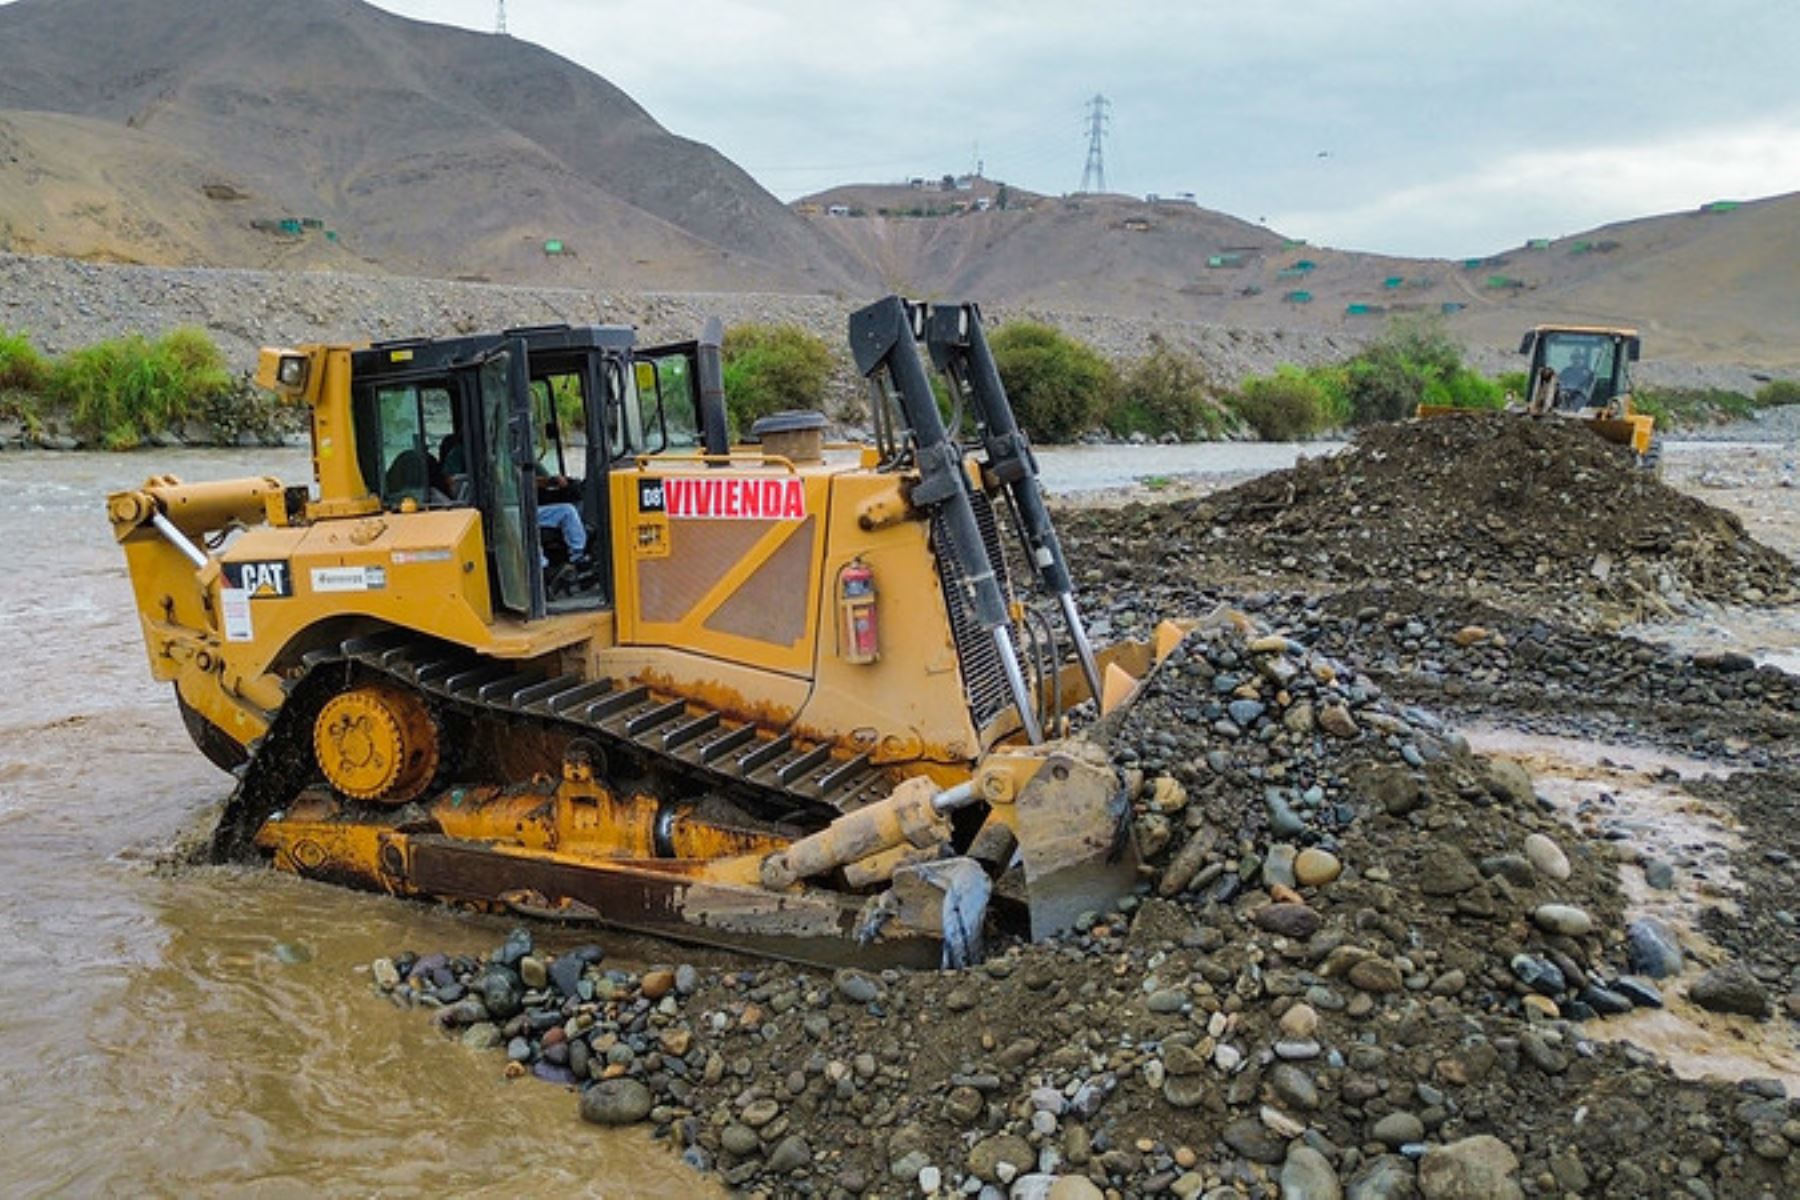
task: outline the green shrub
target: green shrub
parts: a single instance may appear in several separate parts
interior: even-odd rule
[[[1800,404],[1800,380],[1776,380],[1766,384],[1755,393],[1754,401],[1757,407],[1774,407]]]
[[[1744,418],[1752,414],[1756,406],[1752,397],[1725,389],[1682,387],[1653,387],[1634,390],[1632,401],[1636,411],[1653,416],[1660,427],[1677,428],[1713,424]]]
[[[205,331],[194,327],[180,327],[166,334],[154,343],[153,350],[164,357],[189,390],[204,394],[228,391],[234,384],[223,354]]]
[[[1366,347],[1346,365],[1350,424],[1361,425],[1411,418],[1433,380],[1447,380],[1461,368],[1461,351],[1438,318],[1406,316],[1394,318],[1382,337]]]
[[[1353,411],[1350,393],[1349,370],[1347,365],[1341,365],[1311,367],[1304,374],[1320,391],[1324,399],[1321,417],[1320,431],[1345,427],[1350,424]]]
[[[1468,367],[1460,366],[1446,376],[1428,380],[1424,393],[1423,402],[1431,405],[1470,409],[1498,410],[1504,407],[1506,392],[1498,381],[1491,380]]]
[[[1003,326],[990,338],[992,353],[1020,426],[1036,441],[1050,443],[1067,442],[1094,428],[1101,416],[1110,410],[1118,385],[1116,369],[1088,345],[1044,324],[1020,321]]]
[[[0,391],[29,393],[42,392],[49,378],[49,366],[44,357],[24,334],[0,329]]]
[[[1229,404],[1263,441],[1300,441],[1322,431],[1329,426],[1329,411],[1332,401],[1327,389],[1309,373],[1292,366],[1281,366],[1272,376],[1247,379]]]
[[[1494,381],[1501,390],[1503,397],[1509,393],[1517,402],[1522,403],[1527,399],[1530,383],[1529,371],[1502,372]]]
[[[1226,415],[1212,399],[1214,390],[1203,366],[1196,358],[1172,349],[1158,334],[1152,333],[1150,353],[1124,374],[1114,400],[1103,415],[1103,424],[1115,437],[1142,434],[1156,439],[1171,433],[1184,440],[1217,436],[1226,428]]]
[[[136,334],[106,341],[69,353],[55,364],[49,381],[51,398],[68,408],[76,433],[87,440],[96,440],[109,449],[127,449],[190,418],[204,417],[234,391],[235,383],[210,338],[199,330],[179,329],[154,342]]]
[[[823,340],[794,325],[749,324],[736,326],[727,331],[722,345],[723,379],[727,406],[734,428],[746,433],[758,418],[787,409],[822,409],[827,385],[833,368],[832,355]]]
[[[42,431],[43,425],[40,399],[36,393],[13,390],[0,390],[0,420],[16,422],[28,436],[34,436]]]

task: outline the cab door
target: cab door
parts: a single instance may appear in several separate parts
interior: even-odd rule
[[[500,608],[531,620],[545,616],[545,592],[539,539],[532,445],[529,370],[525,345],[521,339],[510,339],[463,368],[475,400],[475,413],[480,445],[476,450],[479,503],[484,515],[495,594]]]

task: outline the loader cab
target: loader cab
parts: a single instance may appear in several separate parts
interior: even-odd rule
[[[471,508],[480,511],[495,606],[527,621],[551,614],[611,607],[615,576],[610,558],[608,471],[641,455],[694,453],[709,440],[701,414],[699,342],[636,350],[631,328],[554,325],[457,338],[384,342],[352,355],[351,407],[357,459],[363,480],[386,512]]]
[[[1546,406],[1565,411],[1609,408],[1632,391],[1628,363],[1638,360],[1640,340],[1634,331],[1612,329],[1539,327],[1526,333],[1519,352],[1532,355],[1531,387],[1536,390],[1546,378],[1546,371],[1553,372],[1556,392]]]

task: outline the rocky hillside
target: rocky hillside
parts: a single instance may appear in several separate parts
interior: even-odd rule
[[[1015,193],[1004,208],[974,206],[992,187],[940,193],[927,189],[848,187],[806,198],[794,206],[819,230],[848,248],[890,286],[920,295],[987,297],[1049,309],[1361,336],[1399,312],[1441,313],[1472,350],[1493,352],[1495,368],[1517,366],[1502,356],[1531,324],[1550,321],[1626,325],[1642,329],[1647,350],[1658,357],[1714,366],[1738,364],[1776,374],[1800,368],[1800,193],[1720,209],[1650,217],[1463,260],[1414,259],[1319,247],[1190,203],[1150,202],[1119,196],[1039,197]]]
[[[715,150],[668,133],[622,91],[565,59],[521,41],[402,19],[355,0],[221,1],[198,7],[175,0],[20,0],[0,12],[0,249],[136,262],[348,269],[422,275],[730,290],[826,291],[859,283],[861,270]]]

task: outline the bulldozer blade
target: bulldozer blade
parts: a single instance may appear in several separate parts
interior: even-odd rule
[[[602,858],[560,853],[556,850],[289,815],[272,818],[258,834],[258,843],[273,852],[275,866],[306,878],[401,896],[525,912],[548,919],[598,924],[708,947],[819,966],[936,967],[942,957],[937,932],[889,920],[874,939],[862,939],[857,921],[866,899],[808,886],[777,892],[726,875],[728,864],[713,860]]]
[[[408,876],[419,892],[445,899],[489,900],[524,888],[609,926],[698,945],[819,966],[932,967],[940,960],[939,939],[929,933],[887,929],[884,936],[865,945],[856,938],[856,919],[863,900],[815,889],[773,894],[757,886],[713,881],[669,870],[669,862],[576,862],[431,836],[409,839]]]
[[[1136,693],[1139,681],[1115,663],[1109,663],[1106,667],[1102,694],[1100,700],[1100,712],[1104,716],[1124,707]]]
[[[1039,940],[1072,929],[1082,913],[1107,911],[1136,884],[1138,858],[1129,828],[1129,805],[1120,780],[1103,749],[1080,738],[1044,746],[1044,762],[1016,798],[1017,818],[1012,824],[1025,877],[1032,939]]]

